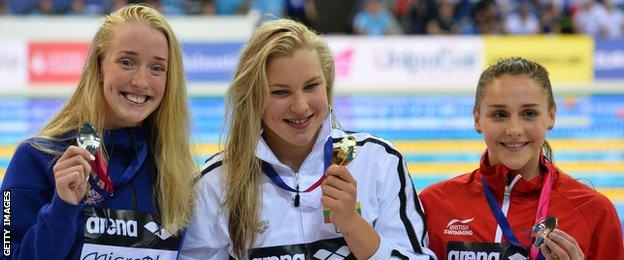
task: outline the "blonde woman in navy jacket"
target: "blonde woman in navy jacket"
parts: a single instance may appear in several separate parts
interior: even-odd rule
[[[22,143],[13,155],[2,184],[3,194],[10,194],[11,212],[9,257],[16,259],[145,259],[171,259],[176,257],[180,242],[179,232],[187,223],[193,204],[192,184],[195,168],[189,142],[188,109],[180,46],[165,18],[155,10],[145,6],[129,5],[107,16],[95,36],[76,90],[62,109],[35,137]],[[92,123],[95,131],[101,136],[102,145],[94,157],[85,149],[76,146],[77,130],[87,121]],[[109,172],[96,178],[89,174],[92,169],[98,173]],[[95,191],[86,197],[88,190]]]

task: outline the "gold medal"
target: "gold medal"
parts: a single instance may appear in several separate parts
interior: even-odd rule
[[[356,154],[355,150],[356,142],[355,138],[351,135],[347,135],[347,136],[343,138],[340,142],[333,144],[332,159],[332,163],[341,166],[345,166],[353,160]]]

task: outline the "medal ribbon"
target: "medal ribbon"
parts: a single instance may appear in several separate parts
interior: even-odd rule
[[[296,192],[298,197],[298,193],[304,193],[309,192],[317,188],[327,176],[324,173],[331,164],[332,160],[333,140],[330,136],[324,146],[324,164],[323,173],[321,177],[313,184],[305,190],[299,190],[299,186],[295,189],[294,189],[287,185],[283,180],[276,172],[270,164],[264,161],[262,163],[262,171],[269,177],[271,181],[279,187],[285,190],[292,192]],[[295,206],[298,206],[298,202],[296,200]]]
[[[483,186],[484,194],[490,209],[502,231],[506,239],[514,246],[519,248],[523,248],[514,234],[506,217],[502,211],[500,206],[496,200],[494,195],[488,183],[482,175],[481,177],[481,182]],[[545,218],[547,212],[552,186],[552,174],[546,171],[544,185],[543,185],[538,204],[538,208],[536,214],[536,222]],[[531,246],[531,259],[537,259],[538,250]]]
[[[114,186],[110,177],[106,163],[100,150],[97,151],[95,162],[90,162],[93,171],[97,178],[90,178],[91,187],[101,194],[111,196],[114,191]],[[148,152],[147,146],[146,142],[142,142],[138,152],[137,156],[123,173],[118,181],[117,185],[120,186],[126,184],[135,174],[145,162]]]
[[[552,187],[552,174],[548,173],[545,179],[544,184],[541,191],[539,202],[534,225],[546,218],[548,209],[549,203]],[[531,246],[531,250],[530,254],[532,259],[538,259],[538,248],[532,247]],[[540,259],[544,259],[543,255],[539,253]]]
[[[112,194],[113,192],[113,184],[111,179],[108,173],[108,168],[106,164],[102,154],[100,150],[97,150],[94,162],[90,162],[93,171],[98,178],[90,178],[95,182],[96,186],[102,190],[106,191],[107,193]],[[93,187],[93,182],[92,185]]]

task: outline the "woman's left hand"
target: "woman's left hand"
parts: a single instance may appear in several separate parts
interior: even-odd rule
[[[355,209],[357,194],[357,185],[355,180],[349,172],[346,167],[337,165],[331,165],[327,170],[325,174],[328,175],[321,185],[322,191],[322,196],[321,200],[323,207],[331,210],[330,217],[333,224],[343,232],[347,232],[345,223],[354,223],[353,219],[359,217]]]
[[[566,233],[558,229],[554,229],[548,236],[545,240],[543,245],[540,248],[542,253],[546,259],[560,259],[581,260],[585,258],[585,257],[580,247],[575,239]]]

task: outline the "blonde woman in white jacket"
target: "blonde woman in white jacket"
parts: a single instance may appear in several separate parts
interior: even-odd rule
[[[436,257],[426,246],[428,241],[421,207],[402,156],[388,141],[363,133],[348,133],[336,128],[331,115],[332,91],[334,76],[334,65],[331,53],[323,39],[299,23],[288,20],[278,20],[266,23],[258,28],[242,52],[234,81],[227,94],[229,129],[224,151],[208,160],[203,171],[203,176],[196,186],[197,203],[181,251],[180,259],[333,259],[337,258],[356,259],[428,259]],[[347,139],[352,142],[355,154],[346,165],[332,164],[333,146]]]

